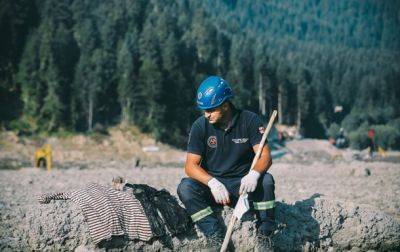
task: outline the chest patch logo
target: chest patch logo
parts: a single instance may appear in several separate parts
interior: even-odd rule
[[[207,141],[208,146],[211,148],[216,148],[217,146],[217,140],[216,136],[210,136]]]
[[[259,127],[259,132],[262,134],[264,134],[265,130],[265,128],[263,127]]]
[[[237,139],[232,139],[233,142],[237,144],[246,143],[248,140],[248,138],[239,138]]]

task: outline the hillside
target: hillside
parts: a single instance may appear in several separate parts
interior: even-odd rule
[[[183,147],[191,124],[199,114],[194,105],[195,91],[200,82],[208,75],[219,74],[231,83],[236,93],[234,104],[259,113],[265,118],[272,109],[278,109],[280,123],[296,125],[304,137],[325,138],[337,134],[337,129],[343,127],[349,135],[351,147],[365,148],[366,130],[372,127],[377,131],[379,145],[385,148],[400,148],[400,113],[399,62],[400,54],[399,1],[361,1],[330,2],[317,0],[304,2],[290,0],[280,1],[191,1],[187,0],[115,1],[110,2],[94,1],[53,0],[37,1],[20,0],[16,1],[3,1],[0,6],[1,34],[7,39],[0,42],[0,122],[2,126],[26,134],[63,131],[90,132],[97,125],[108,127],[122,123],[133,124],[163,142]],[[335,107],[341,107],[341,112],[335,113]]]

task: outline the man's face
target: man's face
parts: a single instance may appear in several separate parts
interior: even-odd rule
[[[214,124],[218,123],[221,119],[223,115],[222,109],[221,106],[218,107],[210,109],[204,110],[204,114],[205,118],[209,121],[210,124]]]
[[[210,124],[216,124],[220,123],[224,115],[226,105],[224,104],[220,106],[215,108],[204,110],[204,114],[205,118],[209,121]]]

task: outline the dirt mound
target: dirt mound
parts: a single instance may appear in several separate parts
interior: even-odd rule
[[[359,206],[349,203],[340,203],[329,199],[319,198],[315,196],[303,201],[297,202],[293,205],[286,205],[282,204],[277,207],[278,214],[277,218],[284,226],[280,228],[275,240],[276,245],[281,249],[286,250],[292,250],[302,248],[306,250],[319,247],[326,249],[330,247],[342,250],[353,249],[359,249],[364,251],[372,249],[385,250],[392,250],[400,248],[400,223],[396,222],[394,218],[379,211],[374,210],[367,207]]]
[[[0,169],[4,168],[9,169],[16,169],[33,165],[34,155],[36,149],[46,143],[52,147],[53,161],[53,168],[66,168],[70,166],[89,167],[98,167],[116,161],[124,162],[133,167],[140,165],[144,166],[167,165],[183,165],[186,155],[183,151],[157,141],[151,136],[140,132],[136,127],[130,126],[116,126],[110,128],[104,132],[95,132],[86,135],[80,134],[75,134],[55,135],[51,136],[41,135],[33,137],[19,137],[15,133],[10,131],[0,132]],[[11,158],[16,164],[8,162]]]
[[[297,250],[304,250],[308,251],[320,248],[325,249],[333,248],[342,250],[353,249],[364,251],[371,249],[386,250],[393,250],[400,249],[400,225],[390,216],[378,211],[348,203],[341,203],[315,195],[308,199],[291,204],[278,203],[276,208],[278,228],[274,237],[275,248],[282,251]],[[80,209],[71,202],[56,202],[45,206],[32,207],[32,211],[26,213],[23,223],[14,223],[8,214],[2,216],[3,222],[8,224],[7,229],[10,234],[2,234],[0,250],[8,248],[15,250],[97,250],[101,248],[118,248],[126,250],[144,250],[151,251],[163,249],[181,251],[201,248],[205,240],[197,230],[189,230],[185,234],[178,237],[168,234],[149,243],[129,241],[116,237],[109,241],[101,243],[99,247],[94,247]],[[242,223],[237,223],[232,238],[236,251],[253,250],[256,232],[254,217],[247,213]],[[225,221],[229,221],[232,211],[231,209],[225,209],[223,214]]]
[[[340,150],[333,146],[326,140],[306,139],[300,140],[294,140],[286,142],[285,146],[288,151],[282,158],[277,161],[282,162],[286,162],[297,163],[310,164],[315,161],[320,161],[326,163],[331,163],[339,159],[344,159],[346,156],[343,150]]]

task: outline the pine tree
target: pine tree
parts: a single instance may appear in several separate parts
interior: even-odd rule
[[[254,55],[252,47],[251,42],[247,42],[238,38],[234,38],[232,44],[230,56],[230,68],[227,77],[228,80],[231,84],[234,90],[237,95],[234,101],[239,107],[249,109],[256,111],[258,106],[256,92],[256,87],[258,87],[255,82],[254,73]]]
[[[117,62],[118,76],[118,96],[121,108],[122,114],[121,120],[124,124],[128,124],[134,121],[134,102],[138,97],[136,93],[137,92],[138,80],[139,56],[138,47],[138,40],[136,36],[136,32],[134,31],[127,35],[119,51],[118,56]]]
[[[139,80],[138,93],[139,99],[135,105],[138,121],[138,125],[142,127],[144,130],[153,132],[157,138],[161,137],[164,129],[158,125],[163,119],[165,107],[161,102],[163,86],[163,75],[161,67],[160,43],[154,35],[156,33],[152,24],[154,15],[147,19],[139,44],[140,45],[141,59],[142,64],[139,70]]]
[[[38,128],[37,121],[40,107],[43,102],[43,84],[40,80],[38,72],[40,62],[38,53],[39,45],[37,33],[33,33],[29,38],[23,54],[22,55],[22,59],[19,65],[19,71],[17,75],[17,80],[21,87],[21,99],[23,103],[23,115],[22,120],[30,123],[30,128],[35,132]]]

